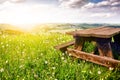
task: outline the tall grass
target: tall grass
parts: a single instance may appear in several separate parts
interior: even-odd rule
[[[62,34],[56,33],[43,33],[39,34],[28,34],[14,35],[4,34],[0,35],[0,80],[116,80],[120,79],[120,73],[118,70],[114,70],[110,69],[82,60],[74,59],[70,57],[65,55],[66,54],[54,49],[54,46],[59,44],[62,43],[72,40],[72,38],[73,37]]]

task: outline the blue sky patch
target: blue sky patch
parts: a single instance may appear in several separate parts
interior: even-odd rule
[[[90,2],[95,3],[97,3],[102,1],[104,0],[90,0]]]

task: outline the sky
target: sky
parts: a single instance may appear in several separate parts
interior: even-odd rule
[[[0,0],[0,23],[17,24],[31,24],[48,23],[112,23],[119,24],[120,22],[120,0]]]

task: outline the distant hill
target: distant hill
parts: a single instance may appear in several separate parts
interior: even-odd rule
[[[96,27],[105,26],[116,27],[120,27],[120,24],[101,24],[93,23],[95,24],[81,23],[64,23],[66,24],[62,23],[50,23],[46,24],[38,24],[33,26],[35,27],[29,27],[32,25],[26,25],[24,26],[20,25],[23,27],[27,27],[31,28],[27,30],[28,29],[24,29],[24,30],[17,27],[13,25],[7,24],[0,24],[0,31],[7,33],[15,34],[19,33],[28,32],[33,32],[37,33],[42,32],[59,32],[57,31],[61,32],[69,30],[72,31],[70,30],[83,29],[92,28]]]
[[[0,24],[0,33],[15,34],[19,34],[23,33],[23,31],[15,26],[8,24]]]
[[[81,24],[75,24],[78,28],[87,29],[85,28],[90,28],[103,26],[116,27],[120,27],[120,24],[104,24],[106,23],[102,24],[103,23],[99,24],[97,23],[91,24],[83,23]]]
[[[0,30],[4,30],[8,29],[13,30],[21,30],[15,26],[8,24],[0,24]]]
[[[104,26],[109,25],[107,24],[89,24],[85,23],[81,24],[77,23],[71,23],[61,24],[57,23],[59,24],[55,23],[57,24],[40,24],[36,25],[33,29],[33,31],[37,32],[41,31],[45,31],[46,32],[52,30],[60,30],[73,29],[83,29],[95,27]]]

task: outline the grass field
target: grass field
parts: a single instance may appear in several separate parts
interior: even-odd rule
[[[72,37],[64,34],[54,33],[48,33],[34,34],[30,33],[32,34],[24,34],[14,35],[4,34],[0,34],[0,80],[119,80],[120,78],[120,71],[116,70],[114,70],[111,68],[107,69],[109,68],[104,67],[82,60],[74,59],[70,57],[64,53],[62,53],[59,51],[54,49],[54,46],[61,43],[72,40]],[[88,47],[88,51],[92,48]],[[89,44],[86,44],[86,46],[90,46]],[[87,48],[85,49],[86,51],[87,49]]]

